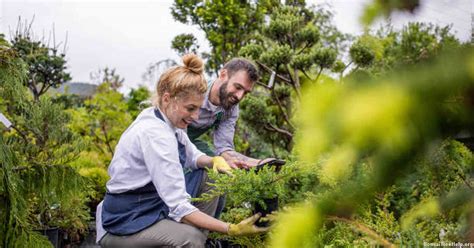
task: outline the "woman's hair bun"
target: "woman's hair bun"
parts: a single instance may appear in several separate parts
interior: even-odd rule
[[[204,68],[204,64],[201,58],[200,58],[195,54],[189,53],[191,54],[187,54],[182,57],[184,67],[195,73],[199,74],[203,73]]]

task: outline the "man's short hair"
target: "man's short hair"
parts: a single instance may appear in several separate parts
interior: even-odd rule
[[[224,65],[223,69],[227,70],[228,75],[229,79],[235,73],[242,70],[247,72],[247,74],[249,78],[252,83],[256,82],[259,78],[259,73],[255,65],[250,61],[244,58],[233,58]]]

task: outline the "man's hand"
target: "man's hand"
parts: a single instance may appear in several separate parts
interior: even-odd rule
[[[231,236],[246,236],[253,235],[268,231],[269,228],[264,228],[255,226],[254,223],[259,219],[261,215],[258,213],[253,216],[246,219],[237,224],[230,224],[229,227],[227,234]]]
[[[222,153],[221,154],[233,169],[241,168],[242,169],[248,169],[252,167],[257,167],[257,166],[266,164],[277,165],[277,166],[285,164],[285,161],[274,158],[268,158],[260,160],[248,157],[244,155],[232,150],[229,150]]]
[[[217,172],[225,173],[229,175],[232,175],[232,169],[231,167],[222,156],[216,156],[212,158],[213,168],[214,171]]]
[[[232,160],[227,160],[229,165],[234,169],[247,169],[251,167],[252,167],[252,165],[245,161],[234,159],[230,159]]]
[[[221,156],[225,158],[228,162],[232,168],[236,169],[238,168],[247,169],[251,167],[253,167],[257,165],[258,160],[251,158],[232,150],[229,150],[222,153],[221,152]]]

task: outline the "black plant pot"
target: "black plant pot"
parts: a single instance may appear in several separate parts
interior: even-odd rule
[[[39,232],[43,235],[47,237],[48,239],[52,244],[54,248],[58,248],[60,247],[59,228],[57,227],[51,227],[53,228],[49,228],[40,230],[37,231]]]
[[[274,197],[276,198],[269,198],[263,199],[264,205],[265,203],[266,208],[264,208],[259,202],[255,203],[254,214],[259,213],[261,214],[261,217],[265,217],[266,215],[271,213],[274,211],[278,210],[278,197]],[[257,166],[256,171],[258,174],[258,171],[264,167],[266,167],[270,166],[275,167],[275,172],[279,172],[280,171],[282,166],[286,163],[284,160],[280,160],[276,159],[264,164],[260,165]],[[265,227],[269,226],[270,223],[267,221],[257,221],[255,225],[261,227]]]
[[[271,213],[274,211],[278,210],[278,199],[276,196],[275,198],[265,199],[263,199],[264,202],[266,206],[266,208],[264,208],[258,203],[255,204],[254,214],[259,213],[261,214],[261,217],[265,217],[266,215]],[[257,221],[255,224],[256,226],[261,227],[265,227],[269,226],[270,223],[267,221]]]

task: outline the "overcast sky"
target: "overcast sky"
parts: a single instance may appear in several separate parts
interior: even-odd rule
[[[202,50],[207,50],[208,46],[203,33],[193,26],[188,26],[174,21],[170,13],[170,7],[174,1],[168,0],[145,1],[141,0],[123,0],[119,1],[107,0],[62,0],[0,0],[0,32],[6,34],[10,39],[10,32],[15,30],[20,15],[23,20],[31,21],[34,15],[34,20],[32,28],[37,38],[48,37],[54,25],[56,43],[64,41],[67,34],[67,52],[68,66],[74,81],[90,82],[90,73],[107,66],[115,69],[125,80],[125,87],[135,87],[142,82],[142,76],[149,64],[169,58],[178,60],[178,56],[170,48],[172,37],[182,33],[194,33],[198,40]],[[409,21],[420,21],[436,23],[440,25],[453,24],[453,30],[459,39],[466,41],[470,40],[471,34],[471,14],[474,0],[421,0],[421,6],[414,15],[403,13],[395,13],[392,17],[392,22],[395,27],[400,27]],[[347,33],[359,34],[362,30],[358,20],[361,13],[369,0],[313,0],[308,3],[327,3],[331,5],[335,15],[334,21],[340,30]]]

